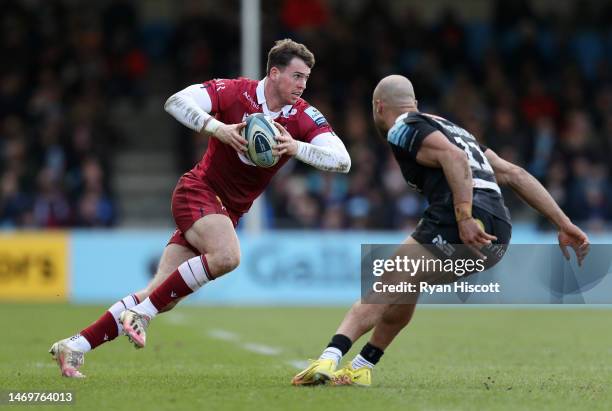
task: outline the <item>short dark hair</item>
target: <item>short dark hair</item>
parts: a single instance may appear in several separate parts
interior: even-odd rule
[[[282,40],[277,40],[268,53],[267,68],[266,74],[269,74],[272,67],[284,68],[288,66],[294,57],[300,58],[311,70],[315,63],[315,58],[313,54],[305,45],[296,42],[290,39],[284,39]]]

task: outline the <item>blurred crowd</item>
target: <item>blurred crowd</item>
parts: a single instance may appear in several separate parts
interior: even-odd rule
[[[34,227],[51,228],[71,226],[110,226],[115,222],[116,211],[110,187],[111,146],[117,142],[117,136],[108,122],[109,102],[115,95],[130,92],[121,85],[128,82],[132,71],[129,49],[136,27],[128,16],[114,13],[110,7],[100,16],[94,10],[69,6],[62,2],[3,2],[0,24],[0,54],[2,61],[0,72],[0,227]]]
[[[279,23],[285,34],[306,42],[316,53],[318,61],[312,74],[306,98],[325,114],[349,148],[353,161],[353,168],[348,176],[324,175],[300,166],[301,173],[279,177],[268,195],[274,209],[270,214],[277,226],[339,228],[390,228],[415,225],[425,206],[421,198],[408,190],[392,157],[373,129],[371,119],[371,92],[379,79],[390,73],[402,73],[413,81],[420,109],[446,117],[462,126],[503,157],[522,166],[539,179],[570,217],[592,230],[601,230],[612,221],[612,187],[611,183],[612,129],[612,3],[575,1],[568,13],[536,13],[528,1],[494,1],[490,22],[463,20],[453,11],[445,10],[433,21],[426,23],[415,6],[393,12],[376,1],[362,3],[363,7],[348,15],[343,8],[324,7],[324,1],[284,1]],[[506,191],[507,203],[515,217],[533,218],[520,199]]]
[[[405,74],[413,81],[420,109],[454,120],[505,158],[519,164],[536,176],[548,189],[570,217],[596,231],[612,222],[611,154],[612,150],[612,6],[604,2],[575,1],[570,11],[537,12],[529,1],[493,1],[490,20],[465,19],[451,9],[441,11],[433,20],[421,15],[417,2],[399,3],[377,1],[273,0],[262,2],[263,53],[279,38],[290,37],[305,43],[315,54],[317,60],[304,97],[326,116],[351,153],[353,168],[348,175],[321,173],[295,161],[279,172],[266,194],[266,225],[277,228],[384,229],[414,226],[426,205],[419,196],[409,190],[383,139],[376,134],[371,122],[371,92],[380,78],[391,73]],[[142,20],[142,5],[128,0],[108,0],[95,7],[74,2],[31,1],[7,2],[1,22],[0,52],[3,60],[0,82],[0,225],[41,227],[111,225],[117,220],[110,165],[114,147],[120,146],[121,136],[109,121],[109,111],[117,100],[130,100],[135,107],[149,96],[146,82],[151,72],[166,69],[172,79],[162,87],[167,96],[183,87],[212,78],[240,75],[240,41],[239,2],[180,1],[173,17]],[[207,138],[177,126],[177,156],[181,173],[192,167],[205,150]],[[514,217],[532,218],[520,200],[508,193],[507,200]]]

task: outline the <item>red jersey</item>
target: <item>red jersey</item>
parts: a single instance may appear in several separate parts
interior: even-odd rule
[[[233,211],[241,213],[247,212],[255,199],[261,194],[277,171],[291,158],[287,155],[283,155],[275,166],[268,168],[255,167],[244,154],[237,153],[232,147],[221,142],[215,138],[210,138],[207,150],[202,159],[190,172],[210,185],[220,197],[224,205]],[[245,78],[236,79],[217,79],[202,83],[210,97],[212,104],[211,114],[226,124],[234,124],[242,122],[248,114],[261,112],[271,116],[265,101],[264,88],[265,80],[258,81]],[[295,104],[283,107],[280,114],[275,121],[283,125],[295,140],[309,142],[315,137],[324,133],[334,133],[322,114],[303,99],[299,99]]]

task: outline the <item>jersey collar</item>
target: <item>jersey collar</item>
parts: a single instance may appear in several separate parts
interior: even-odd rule
[[[409,111],[398,116],[395,121],[394,124],[398,124],[396,123],[403,121],[410,113]]]
[[[395,121],[393,125],[387,132],[387,139],[389,139],[391,135],[392,131],[393,132],[399,127],[398,124],[403,123],[404,119],[408,116],[409,112],[407,112],[398,116]]]
[[[259,81],[256,89],[257,101],[262,107],[263,113],[272,117],[275,118],[281,113],[275,112],[270,111],[267,105],[264,91],[265,89],[265,83],[268,77],[266,77]],[[284,117],[290,116],[289,115],[293,106],[291,105],[286,105],[281,108],[281,111]]]

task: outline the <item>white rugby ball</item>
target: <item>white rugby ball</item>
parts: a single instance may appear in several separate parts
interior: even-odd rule
[[[281,135],[278,129],[274,126],[273,121],[262,113],[255,113],[246,118],[246,125],[242,131],[242,135],[247,141],[247,154],[250,160],[256,165],[260,167],[268,168],[277,164],[279,157],[273,155],[272,150],[277,145],[276,136]]]

